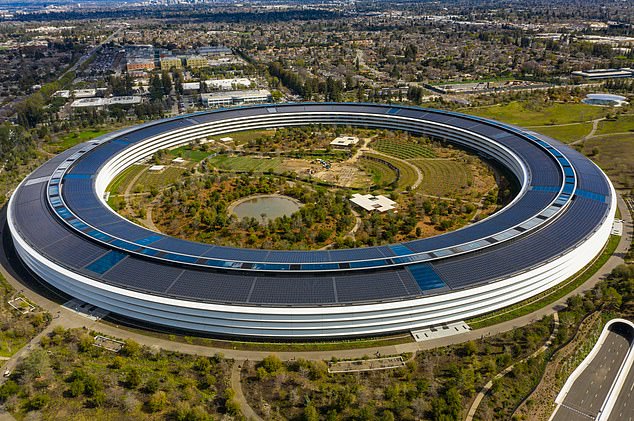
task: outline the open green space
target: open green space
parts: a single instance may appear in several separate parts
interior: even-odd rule
[[[378,151],[401,159],[424,158],[431,158],[435,156],[434,152],[430,147],[409,141],[393,139],[380,139],[371,144],[372,148]]]
[[[630,188],[634,187],[634,150],[634,133],[629,134],[616,134],[594,137],[584,142],[584,153],[591,155],[593,160],[609,175],[611,180],[617,187],[624,188]]]
[[[145,165],[132,165],[124,170],[114,178],[106,190],[112,195],[124,194],[125,190],[132,180],[142,171],[148,167]]]
[[[586,122],[582,123],[561,126],[541,127],[532,128],[530,129],[565,143],[570,143],[581,139],[592,131],[592,122]]]
[[[409,165],[397,159],[392,158],[384,156],[367,153],[365,156],[377,158],[381,160],[385,161],[393,165],[399,169],[400,175],[397,185],[397,188],[402,190],[406,189],[411,186],[416,182],[418,177],[416,171]]]
[[[268,171],[279,172],[284,171],[283,160],[282,158],[260,158],[244,156],[231,156],[219,154],[209,159],[209,163],[214,166],[221,169],[233,171],[239,171],[268,172]]]
[[[409,161],[420,169],[423,175],[423,181],[418,189],[426,194],[438,196],[447,196],[469,186],[473,181],[473,177],[467,166],[460,162],[452,160],[430,159],[416,159]]]
[[[45,146],[48,151],[54,153],[58,153],[63,151],[78,144],[112,132],[115,128],[92,128],[84,130],[72,132],[59,137],[58,140],[50,143]]]
[[[194,162],[198,163],[210,155],[212,153],[206,151],[194,149],[187,145],[186,145],[173,149],[169,150],[169,154],[174,157],[180,157],[188,161]]]
[[[372,176],[372,180],[374,184],[379,187],[384,187],[389,185],[396,181],[396,175],[395,171],[390,168],[386,165],[380,162],[374,160],[368,159],[359,159],[360,166],[364,171]]]
[[[616,119],[612,120],[606,120],[600,121],[597,128],[596,135],[619,133],[634,132],[634,115],[629,114],[627,115],[619,115]]]
[[[211,136],[218,143],[222,144],[222,142],[218,142],[219,138],[231,137],[236,145],[240,145],[252,140],[256,139],[260,137],[273,136],[277,130],[273,129],[268,130],[266,129],[259,129],[255,130],[246,130],[237,132],[225,133],[221,135]]]
[[[163,171],[157,172],[153,172],[147,171],[140,176],[136,184],[141,186],[146,191],[150,190],[154,188],[159,189],[170,185],[178,181],[182,176],[185,170],[183,168],[173,167],[166,167]]]
[[[531,102],[523,102],[516,101],[503,105],[499,105],[476,108],[472,108],[461,110],[466,113],[493,119],[512,124],[523,126],[532,126],[549,125],[573,123],[590,121],[604,116],[606,112],[602,107],[597,107],[579,103],[556,103],[544,105]]]

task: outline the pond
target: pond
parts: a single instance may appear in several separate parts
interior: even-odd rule
[[[264,220],[267,221],[284,216],[289,216],[299,210],[301,206],[300,202],[290,197],[278,195],[261,195],[254,197],[243,199],[233,204],[229,207],[229,212],[234,214],[240,219],[248,217],[252,217],[260,221]]]

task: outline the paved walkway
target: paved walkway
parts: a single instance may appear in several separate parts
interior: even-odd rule
[[[559,330],[559,319],[558,314],[556,311],[553,315],[554,324],[552,333],[544,345],[543,345],[537,350],[529,356],[507,367],[491,379],[480,391],[477,395],[468,412],[465,421],[472,421],[475,414],[480,404],[486,395],[493,386],[493,382],[501,378],[513,370],[516,364],[518,364],[535,357],[547,350],[552,344]]]

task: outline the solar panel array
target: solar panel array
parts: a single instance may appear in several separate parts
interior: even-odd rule
[[[514,205],[483,222],[448,234],[401,244],[363,249],[302,252],[237,249],[189,242],[160,235],[129,223],[105,209],[94,194],[93,174],[111,154],[124,149],[127,145],[165,131],[240,114],[244,109],[197,115],[144,128],[107,142],[81,157],[61,181],[63,194],[69,208],[81,214],[82,219],[122,239],[99,233],[77,220],[64,209],[57,190],[59,178],[47,189],[45,179],[56,174],[57,165],[71,165],[70,158],[87,145],[80,145],[55,157],[30,175],[14,194],[16,225],[30,244],[52,260],[72,270],[113,285],[158,295],[205,301],[257,305],[329,305],[402,299],[468,287],[506,277],[555,257],[584,239],[601,221],[607,213],[610,190],[604,176],[596,166],[575,151],[547,138],[542,146],[553,144],[570,160],[579,178],[579,188],[565,212],[555,221],[537,230],[500,244],[496,243],[500,231],[518,224],[540,210],[557,197],[558,187],[564,181],[556,170],[556,160],[545,159],[535,144],[520,141],[514,134],[491,127],[482,127],[480,120],[466,120],[457,115],[448,115],[427,110],[392,107],[337,105],[337,110],[427,118],[475,129],[513,147],[528,160],[535,188],[529,191]],[[484,237],[488,248],[445,258],[441,252],[429,253],[427,257],[439,258],[429,263],[416,263],[403,267],[394,266],[382,269],[373,269],[374,262],[354,262],[358,259],[376,259],[380,263],[408,262],[408,251],[423,253]],[[251,265],[252,269],[270,270],[275,272],[235,270],[223,266],[222,259],[262,259],[262,263]],[[334,105],[291,105],[278,107],[278,111],[332,111]],[[303,267],[307,273],[287,273],[293,266]],[[248,110],[250,114],[267,113],[266,108],[255,108]],[[80,236],[64,223],[63,219],[88,237]],[[188,263],[207,264],[208,268],[193,268]],[[173,263],[151,260],[155,258],[174,259]],[[125,250],[140,252],[147,257],[131,255]],[[323,271],[336,266],[340,271],[329,273]],[[178,253],[191,254],[198,257],[186,258]],[[146,247],[169,250],[161,253]],[[349,261],[344,265],[327,262]],[[49,193],[53,209],[47,204]]]

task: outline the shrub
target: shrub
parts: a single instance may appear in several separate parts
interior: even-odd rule
[[[36,394],[30,399],[26,402],[25,409],[29,411],[39,410],[45,407],[50,401],[50,396],[43,394]]]
[[[282,361],[275,355],[270,355],[265,357],[260,364],[260,367],[264,368],[267,373],[274,373],[280,370],[283,366]]]
[[[167,405],[169,403],[167,395],[164,391],[159,390],[152,394],[147,403],[147,406],[150,412],[157,412],[163,410]]]

